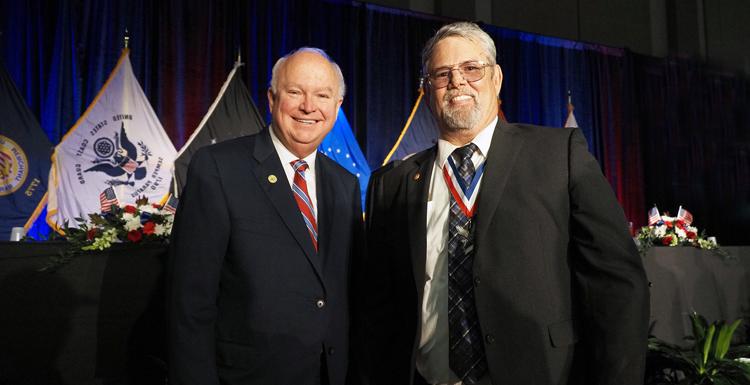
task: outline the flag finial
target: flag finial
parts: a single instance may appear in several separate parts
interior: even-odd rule
[[[127,49],[129,45],[129,40],[130,40],[128,28],[126,26],[124,33],[124,48],[126,48]]]
[[[237,56],[235,64],[237,67],[241,65],[241,49],[238,45],[237,52]]]

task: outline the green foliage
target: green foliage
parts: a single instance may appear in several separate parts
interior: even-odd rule
[[[654,337],[649,338],[649,353],[647,365],[646,385],[678,384],[683,385],[750,385],[750,365],[747,360],[739,359],[750,355],[750,345],[731,346],[732,337],[742,320],[739,319],[730,324],[720,321],[709,324],[706,319],[697,313],[693,313],[690,317],[692,323],[693,335],[687,338],[693,341],[693,346],[685,348],[662,341]]]

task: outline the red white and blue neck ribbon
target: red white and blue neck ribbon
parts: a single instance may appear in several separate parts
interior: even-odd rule
[[[462,178],[458,177],[458,168],[450,155],[447,159],[446,165],[443,168],[443,174],[447,187],[462,211],[468,218],[472,218],[475,212],[475,205],[479,190],[478,186],[483,174],[485,164],[484,162],[477,168],[473,178],[467,185]]]

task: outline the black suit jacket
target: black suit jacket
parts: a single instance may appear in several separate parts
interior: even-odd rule
[[[169,265],[167,298],[169,323],[170,376],[173,384],[311,384],[321,372],[321,352],[325,352],[330,385],[342,385],[345,380],[348,357],[349,303],[349,271],[362,223],[359,188],[355,177],[321,153],[316,157],[317,214],[319,234],[319,252],[315,251],[267,128],[258,134],[204,147],[195,154],[189,167],[187,183],[175,219]]]
[[[623,213],[579,130],[499,123],[495,129],[479,193],[475,227],[475,253],[474,265],[476,305],[492,382],[496,384],[642,384],[648,323],[649,295],[643,265],[627,230]],[[366,293],[363,319],[367,364],[372,384],[408,384],[412,381],[421,326],[420,313],[425,280],[426,202],[436,152],[436,146],[372,175],[369,189],[367,217],[368,255],[364,270]]]

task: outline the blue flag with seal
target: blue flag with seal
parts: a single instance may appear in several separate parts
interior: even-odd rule
[[[337,119],[332,129],[320,144],[319,151],[334,160],[351,173],[355,175],[359,181],[362,200],[362,207],[364,207],[364,201],[368,183],[371,172],[368,164],[354,136],[350,125],[344,113],[343,109],[339,108]]]
[[[4,66],[0,62],[0,241],[8,240],[13,227],[24,227],[27,231],[45,205],[52,146],[35,117],[27,105]]]

